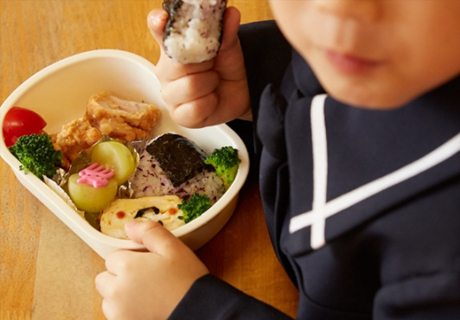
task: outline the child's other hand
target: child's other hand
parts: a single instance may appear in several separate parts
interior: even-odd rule
[[[148,25],[153,36],[161,48],[160,58],[156,66],[156,72],[161,84],[163,98],[170,108],[170,115],[175,122],[183,126],[195,128],[227,122],[236,118],[250,120],[251,116],[246,74],[243,55],[237,33],[239,28],[240,20],[240,13],[235,7],[228,7],[224,16],[222,45],[218,54],[213,60],[196,64],[181,64],[170,59],[163,50],[163,32],[168,16],[167,11],[156,9],[149,13],[148,20]]]
[[[131,319],[166,319],[172,312],[189,289],[195,280],[208,273],[207,268],[190,249],[166,229],[156,222],[128,223],[125,229],[131,239],[145,246],[150,251],[146,252],[139,252],[124,250],[117,251],[111,254],[106,260],[107,271],[100,274],[96,277],[96,288],[103,297],[102,308],[104,315],[110,320],[122,319],[126,320]]]

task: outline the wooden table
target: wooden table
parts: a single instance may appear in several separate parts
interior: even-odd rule
[[[94,252],[19,183],[6,163],[0,159],[0,319],[104,319],[101,309],[101,298],[93,285],[95,276],[105,269],[103,260]],[[0,0],[0,102],[4,101],[17,86],[39,70],[63,58],[85,51],[104,48],[113,48],[133,52],[155,63],[158,58],[158,47],[146,27],[146,16],[150,10],[161,6],[161,0],[146,1],[142,0]],[[232,218],[222,231],[206,245],[197,251],[198,256],[206,263],[212,273],[247,293],[278,308],[294,317],[296,313],[298,294],[279,264],[271,246],[265,226],[257,182],[248,182],[243,188],[238,206]],[[241,9],[243,23],[272,18],[271,12],[266,0],[229,0],[229,4]]]

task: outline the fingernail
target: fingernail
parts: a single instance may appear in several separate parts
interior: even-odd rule
[[[167,19],[167,13],[165,11],[161,11],[151,15],[150,16],[151,23],[155,24],[156,25],[161,23],[165,20]]]

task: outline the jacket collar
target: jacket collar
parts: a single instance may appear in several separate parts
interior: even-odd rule
[[[312,82],[313,72],[298,54],[294,53],[292,75],[298,91],[291,97],[287,111],[285,125],[288,157],[291,174],[291,190],[296,190],[293,194],[290,221],[285,224],[291,226],[291,230],[285,230],[291,245],[285,246],[305,252],[305,243],[310,243],[308,251],[334,240],[346,232],[386,212],[389,208],[455,176],[460,174],[459,138],[454,138],[460,131],[460,78],[455,79],[400,108],[389,111],[380,111],[360,109],[344,105],[329,97],[324,101],[323,118],[315,119],[311,109],[312,93],[321,93],[322,89],[317,80]],[[324,121],[327,156],[326,170],[327,174],[323,208],[316,210],[313,205],[317,201],[318,188],[313,181],[315,177],[313,159],[314,144],[305,140],[313,138],[311,128],[305,125],[305,121]],[[399,175],[403,178],[357,201],[351,199],[367,187],[379,186],[376,182]],[[410,175],[406,173],[431,157],[445,157],[440,161]],[[324,242],[312,243],[316,230],[323,230]],[[306,168],[312,172],[300,173]],[[303,219],[303,225],[295,225]],[[347,201],[352,204],[343,206]]]

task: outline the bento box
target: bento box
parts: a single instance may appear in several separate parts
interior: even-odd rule
[[[237,149],[241,162],[235,179],[227,191],[210,209],[194,220],[172,231],[174,235],[180,239],[193,250],[200,248],[220,231],[227,222],[236,208],[239,192],[246,180],[249,169],[249,159],[247,149],[238,135],[225,124],[198,129],[190,129],[179,126],[170,119],[167,107],[161,97],[160,84],[155,74],[155,66],[147,60],[133,53],[117,50],[106,49],[86,52],[72,56],[57,62],[41,70],[23,83],[5,100],[0,109],[0,126],[2,126],[5,115],[11,107],[18,106],[35,111],[44,118],[48,125],[43,130],[50,133],[59,131],[62,125],[81,116],[84,112],[89,97],[97,92],[106,91],[114,92],[128,100],[141,101],[153,104],[160,108],[162,115],[160,122],[154,127],[153,136],[173,132],[184,136],[193,141],[206,152],[224,146],[231,146]],[[2,131],[0,129],[0,155],[9,165],[19,181],[69,228],[104,259],[113,251],[120,249],[142,249],[142,246],[130,240],[122,240],[105,235],[93,227],[84,219],[59,195],[33,174],[25,174],[20,168],[20,163],[10,152],[4,142]]]

